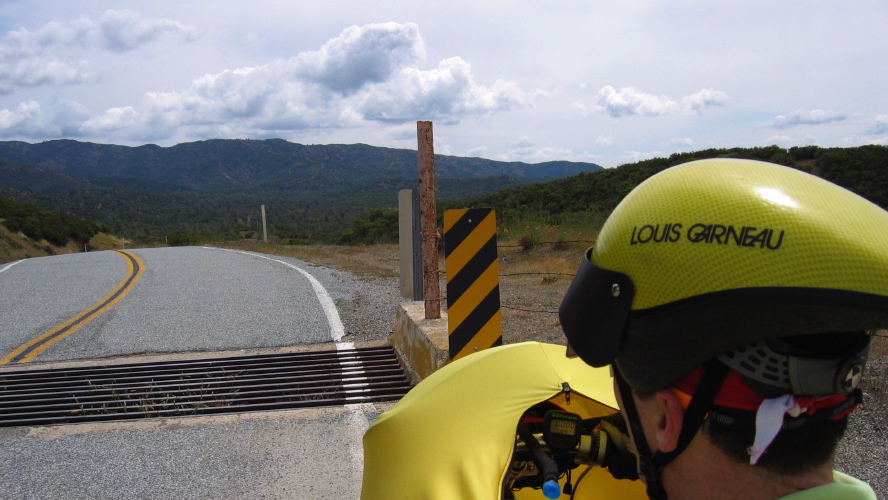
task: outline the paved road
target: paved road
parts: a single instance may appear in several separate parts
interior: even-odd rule
[[[187,247],[129,250],[144,266],[143,274],[128,293],[109,309],[68,336],[45,349],[34,361],[44,362],[147,353],[229,350],[243,348],[261,348],[339,341],[343,333],[339,318],[330,318],[318,296],[333,300],[322,282],[342,288],[331,276],[331,271],[294,260],[210,248]],[[97,252],[25,260],[0,274],[0,349],[0,358],[18,347],[96,305],[128,275],[127,257],[117,252]]]
[[[328,348],[347,347],[360,317],[339,319],[336,303],[359,304],[395,311],[389,294],[368,292],[350,275],[292,259],[218,249],[191,247],[100,252],[32,259],[0,266],[0,357],[8,356],[27,343],[44,336],[0,367],[1,371],[51,363],[90,362],[137,355],[150,358],[156,355],[195,356],[238,349],[269,350],[309,348],[322,343]],[[0,429],[0,497],[18,499],[73,498],[358,498],[362,465],[361,438],[366,427],[390,405],[365,405],[318,410],[303,410],[209,417],[146,420],[135,422]],[[21,363],[28,353],[35,354],[31,360]],[[53,343],[47,341],[73,330]]]

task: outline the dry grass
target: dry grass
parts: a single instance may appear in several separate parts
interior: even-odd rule
[[[89,246],[95,250],[103,250],[118,249],[130,244],[130,240],[105,233],[98,233],[89,241]]]
[[[27,258],[83,252],[84,248],[77,243],[71,242],[61,247],[54,246],[44,240],[34,241],[22,234],[9,231],[5,226],[0,225],[0,264]],[[89,246],[92,251],[106,250],[123,247],[128,241],[124,239],[103,233],[99,233],[89,241]]]
[[[31,257],[50,255],[51,248],[45,241],[43,245],[34,242],[20,233],[14,233],[8,230],[4,225],[0,224],[0,264]]]
[[[551,245],[538,245],[529,251],[518,247],[500,247],[500,287],[504,342],[511,343],[532,340],[550,343],[564,344],[565,340],[558,320],[557,311],[561,301],[579,264],[583,249],[579,244],[569,244],[566,249],[553,249]]]

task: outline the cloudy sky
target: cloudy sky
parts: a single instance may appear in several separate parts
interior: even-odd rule
[[[883,0],[831,1],[826,0],[715,2],[708,0],[383,1],[219,0],[0,0],[0,140],[41,141],[60,138],[130,145],[152,143],[164,146],[210,138],[280,138],[307,144],[354,143],[416,149],[416,120],[433,120],[436,153],[532,162],[552,160],[592,161],[608,167],[647,158],[712,147],[888,144],[888,4]]]

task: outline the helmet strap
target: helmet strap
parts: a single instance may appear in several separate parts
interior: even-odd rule
[[[707,416],[718,393],[731,368],[716,360],[711,360],[704,365],[705,372],[683,417],[682,429],[675,449],[669,452],[651,452],[646,439],[632,394],[632,389],[614,364],[615,377],[622,397],[623,406],[630,424],[633,438],[639,457],[639,474],[645,478],[648,496],[653,500],[665,500],[667,496],[662,482],[661,473],[663,468],[670,463],[685,450],[699,430]]]
[[[631,387],[622,375],[616,364],[612,364],[614,375],[621,396],[622,406],[626,416],[638,456],[639,466],[639,476],[643,478],[646,485],[648,497],[652,500],[667,500],[667,494],[662,483],[660,472],[661,467],[657,466],[654,461],[654,456],[650,451],[636,407]]]

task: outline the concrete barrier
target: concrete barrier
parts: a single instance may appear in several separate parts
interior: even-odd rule
[[[399,306],[396,316],[396,322],[391,341],[411,377],[411,382],[415,384],[427,377],[445,365],[450,362],[448,343],[447,314],[442,311],[440,319],[425,319],[424,301],[402,301]]]

